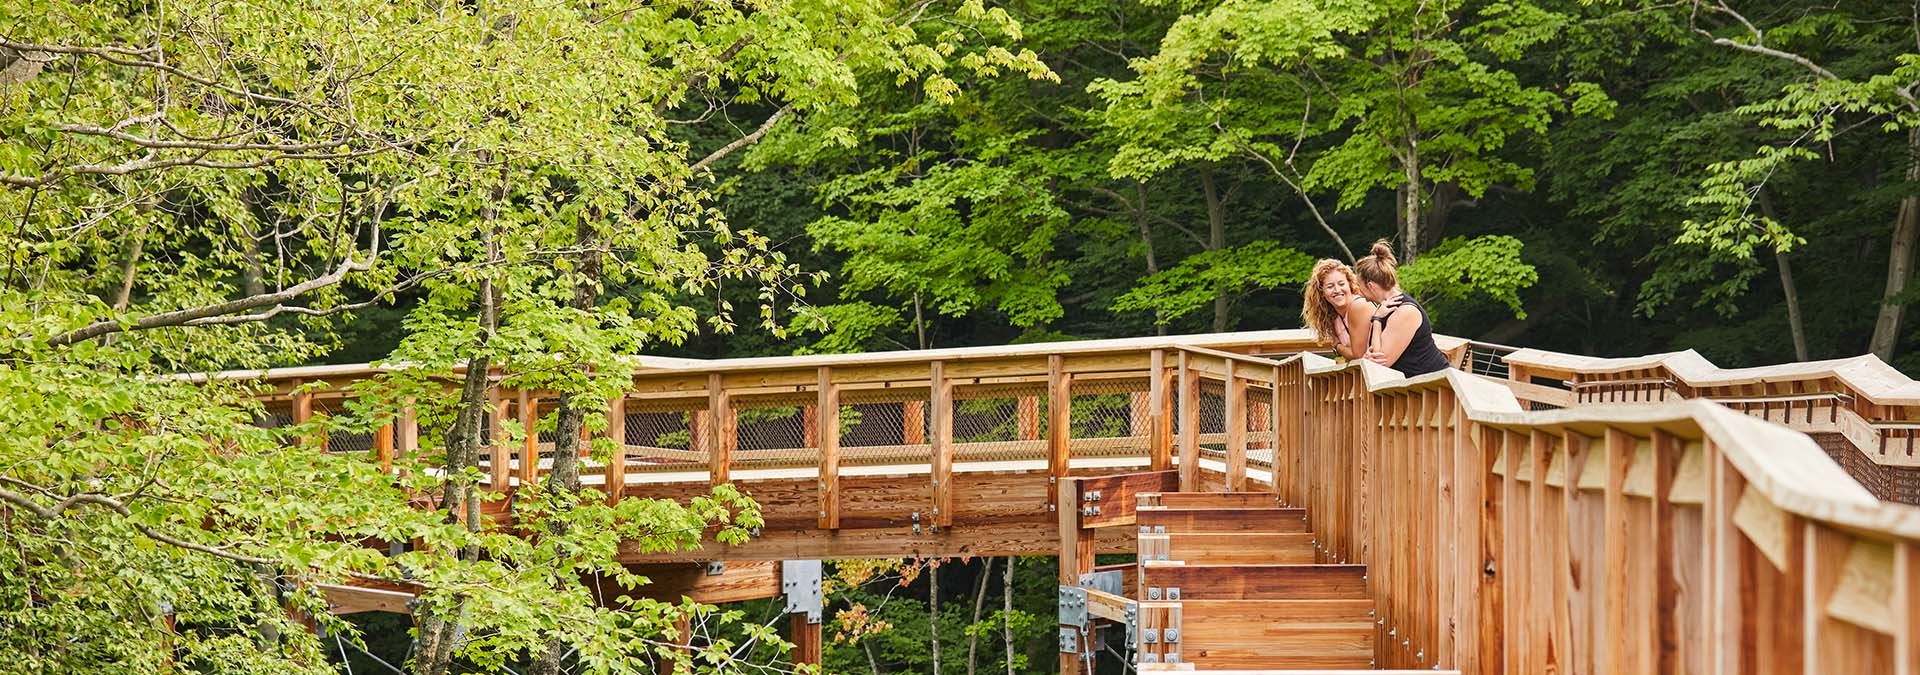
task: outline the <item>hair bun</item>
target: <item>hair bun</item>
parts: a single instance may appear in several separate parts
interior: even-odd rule
[[[1391,247],[1384,239],[1376,242],[1372,246],[1371,251],[1371,255],[1384,261],[1391,263],[1396,262]]]

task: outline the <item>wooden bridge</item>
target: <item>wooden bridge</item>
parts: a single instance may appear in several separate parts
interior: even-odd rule
[[[1108,640],[1139,670],[1438,670],[1468,673],[1920,673],[1920,509],[1899,502],[1920,502],[1920,386],[1871,357],[1722,371],[1691,352],[1626,359],[1598,359],[1440,339],[1460,369],[1410,378],[1373,364],[1337,364],[1318,355],[1303,330],[1246,333],[851,355],[713,360],[638,358],[630,390],[610,406],[608,432],[626,451],[585,473],[608,496],[687,497],[730,481],[760,501],[767,526],[747,544],[668,554],[629,552],[623,557],[659,582],[650,592],[714,602],[786,594],[802,659],[819,657],[818,561],[853,558],[1058,555],[1060,672],[1086,672]],[[536,431],[551,394],[495,389],[487,471],[495,489],[513,490],[539,479],[552,438]],[[371,367],[334,366],[219,375],[272,381],[276,417],[295,422],[336,408]],[[369,437],[334,436],[329,448],[390,458],[415,450],[418,428],[406,414]],[[405,610],[403,591],[333,587],[336,611]],[[1135,563],[1096,567],[1095,553],[1135,554]],[[507,445],[509,423],[527,430],[523,444]]]

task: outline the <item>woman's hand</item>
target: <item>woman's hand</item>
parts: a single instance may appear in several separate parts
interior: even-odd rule
[[[1366,360],[1374,362],[1384,366],[1390,366],[1386,359],[1386,354],[1374,348],[1370,348],[1364,356]]]

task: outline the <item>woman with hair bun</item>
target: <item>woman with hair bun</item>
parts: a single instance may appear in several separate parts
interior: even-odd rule
[[[1387,241],[1382,239],[1373,245],[1370,254],[1355,263],[1355,270],[1361,283],[1360,292],[1382,309],[1372,317],[1375,324],[1373,345],[1363,357],[1398,371],[1408,378],[1449,368],[1451,364],[1435,343],[1430,322],[1423,307],[1399,288],[1397,276],[1397,262]]]
[[[1371,332],[1369,319],[1377,310],[1377,306],[1358,295],[1357,280],[1346,265],[1335,259],[1322,259],[1315,264],[1303,289],[1302,324],[1314,330],[1319,344],[1331,344],[1340,355],[1350,360],[1362,359],[1369,348]]]

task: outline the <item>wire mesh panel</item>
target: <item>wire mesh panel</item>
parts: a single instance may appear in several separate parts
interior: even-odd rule
[[[882,465],[904,463],[925,463],[931,461],[931,446],[929,442],[928,389],[890,389],[845,391],[841,394],[840,427],[841,465]]]
[[[777,468],[816,466],[819,460],[818,441],[814,434],[816,397],[811,394],[802,395],[762,396],[730,400],[735,417],[736,443],[733,460],[735,469]]]
[[[1276,453],[1274,444],[1276,437],[1273,422],[1272,406],[1274,398],[1272,388],[1259,388],[1249,386],[1246,393],[1248,442],[1247,459],[1249,466],[1271,469]]]
[[[1151,428],[1148,406],[1149,379],[1139,377],[1124,378],[1076,379],[1071,383],[1071,407],[1070,421],[1071,456],[1078,457],[1145,455]]]
[[[336,453],[370,452],[374,446],[372,433],[331,429],[326,435],[326,451]],[[347,411],[345,399],[338,398],[320,399],[316,398],[312,404],[314,417],[343,414]]]
[[[991,461],[1044,460],[1047,456],[1046,440],[1049,428],[1045,387],[1035,384],[955,387],[953,420],[954,452],[956,461]]]
[[[700,437],[708,417],[703,400],[629,400],[626,405],[625,427],[626,472],[634,473],[706,470],[711,457],[704,450],[706,440]]]
[[[254,425],[265,429],[274,429],[291,426],[293,418],[292,402],[268,402],[263,406],[263,410],[254,418]]]
[[[1199,447],[1201,456],[1224,460],[1226,444],[1226,407],[1224,382],[1210,379],[1202,379],[1199,383]]]

